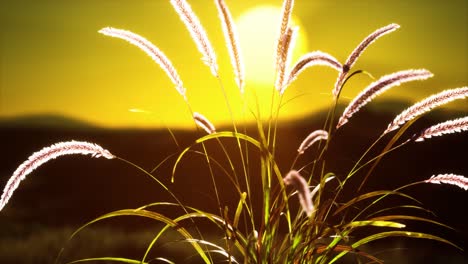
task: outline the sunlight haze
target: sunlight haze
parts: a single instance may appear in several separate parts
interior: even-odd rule
[[[274,81],[274,56],[282,0],[259,1],[226,1],[236,22],[246,71],[246,93],[241,95],[237,86],[216,7],[213,1],[188,1],[204,27],[216,53],[221,79],[220,83],[211,73],[184,25],[168,1],[29,1],[2,1],[0,9],[2,20],[1,39],[0,118],[34,115],[55,115],[72,118],[107,127],[160,127],[166,125],[173,128],[192,128],[194,124],[189,109],[165,72],[138,48],[120,39],[111,38],[98,33],[100,29],[109,26],[128,30],[145,37],[164,52],[177,70],[186,88],[191,110],[202,113],[217,126],[231,124],[231,111],[237,121],[255,119],[251,113],[261,109],[261,118],[265,119],[269,113]],[[468,82],[468,28],[467,17],[468,3],[464,1],[367,1],[297,1],[293,11],[293,24],[300,27],[292,64],[304,53],[318,50],[329,53],[343,63],[351,51],[371,32],[390,23],[400,23],[400,29],[376,41],[360,57],[353,70],[364,69],[377,78],[399,70],[425,68],[434,73],[434,77],[424,82],[414,82],[396,87],[377,100],[392,98],[413,101],[442,90],[466,86]],[[285,92],[280,119],[298,119],[321,110],[333,101],[331,91],[338,73],[330,68],[319,66],[305,70]],[[342,103],[350,100],[373,80],[364,74],[350,80],[342,92]],[[463,101],[447,105],[468,111],[467,103]],[[224,88],[231,110],[229,112],[222,88]],[[248,102],[246,108],[242,103],[245,98]]]

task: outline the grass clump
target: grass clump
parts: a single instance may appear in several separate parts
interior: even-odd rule
[[[337,121],[336,113],[341,91],[350,78],[365,71],[351,69],[365,49],[380,37],[398,29],[400,25],[392,24],[378,29],[362,41],[343,64],[329,54],[317,50],[305,55],[289,69],[296,29],[289,24],[294,2],[285,0],[276,51],[276,81],[272,85],[271,115],[265,120],[257,119],[255,132],[248,132],[245,124],[236,122],[231,115],[232,129],[218,131],[208,118],[193,110],[185,94],[186,90],[176,70],[162,51],[146,39],[130,31],[108,27],[100,30],[102,34],[126,40],[148,54],[167,74],[186,103],[195,123],[207,134],[159,164],[164,164],[174,159],[171,180],[176,181],[176,173],[188,155],[202,156],[208,170],[198,173],[206,173],[210,178],[218,210],[210,211],[188,206],[160,180],[159,165],[149,171],[96,145],[85,142],[62,142],[35,153],[20,168],[29,167],[14,173],[6,187],[0,203],[2,209],[24,177],[49,159],[68,154],[89,154],[123,161],[152,178],[172,196],[172,201],[162,201],[132,209],[124,209],[108,213],[89,222],[74,232],[70,239],[94,223],[115,217],[128,216],[147,218],[163,224],[162,228],[154,234],[140,258],[102,257],[87,258],[72,262],[107,261],[130,263],[173,263],[178,256],[161,256],[154,248],[170,231],[178,233],[177,244],[191,246],[196,253],[196,259],[205,263],[335,263],[347,257],[356,262],[384,263],[375,253],[366,251],[366,246],[376,241],[393,237],[404,237],[435,240],[458,248],[455,244],[439,236],[410,229],[407,225],[408,220],[449,228],[427,216],[420,216],[425,210],[415,199],[403,192],[408,187],[423,183],[440,183],[453,185],[467,190],[468,186],[466,177],[449,173],[435,175],[424,181],[413,182],[396,189],[384,190],[365,190],[366,182],[376,167],[387,154],[414,142],[418,142],[431,137],[466,131],[468,127],[466,117],[444,122],[425,129],[411,137],[405,137],[404,133],[420,115],[436,107],[468,96],[468,87],[452,89],[424,99],[402,112],[362,154],[351,170],[342,176],[329,171],[327,150],[334,142],[338,129],[343,130],[351,117],[378,95],[395,86],[408,82],[432,77],[432,73],[424,69],[399,71],[382,77],[368,86],[350,102]],[[316,65],[328,66],[338,71],[336,83],[330,90],[333,97],[324,126],[311,132],[297,148],[296,157],[288,169],[279,167],[277,156],[277,137],[278,123],[283,97],[287,87],[307,68]],[[204,29],[187,2],[183,0],[171,0],[171,3],[189,31],[206,64],[224,93],[223,81],[219,74],[215,53]],[[216,2],[239,91],[242,95],[248,87],[244,80],[243,64],[234,23],[227,5],[221,0]],[[220,177],[227,177],[236,196],[226,201],[218,183]],[[200,222],[207,223],[216,229],[218,237],[210,237],[201,226]],[[299,159],[311,149],[316,149],[316,157],[304,164]],[[393,207],[378,207],[383,201],[398,198],[399,204]],[[349,184],[359,176],[359,187]],[[351,199],[343,194],[350,191],[354,193]],[[229,98],[225,97],[227,108],[231,111]],[[393,213],[400,208],[406,213]],[[394,136],[388,136],[395,130]]]

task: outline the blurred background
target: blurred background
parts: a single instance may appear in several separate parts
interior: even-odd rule
[[[96,142],[112,152],[149,170],[165,158],[204,135],[196,131],[188,108],[163,70],[138,48],[124,41],[99,34],[97,30],[109,26],[130,30],[147,38],[167,55],[181,76],[192,110],[202,113],[221,130],[231,130],[229,112],[217,79],[211,75],[188,32],[169,2],[165,0],[93,0],[71,1],[45,0],[2,0],[0,4],[0,145],[3,151],[0,166],[0,187],[4,185],[17,166],[33,152],[56,142],[74,139]],[[458,1],[373,1],[295,0],[292,23],[299,26],[299,35],[293,55],[293,64],[302,54],[318,50],[329,53],[342,62],[363,39],[375,30],[391,23],[398,23],[402,28],[377,40],[360,57],[353,69],[367,71],[376,78],[401,70],[425,68],[434,73],[434,78],[421,82],[412,82],[393,88],[377,98],[338,132],[330,152],[329,170],[343,177],[366,149],[381,133],[394,116],[413,103],[436,92],[468,85],[468,1]],[[87,257],[106,256],[140,257],[160,226],[150,221],[135,219],[116,220],[95,226],[72,242],[66,243],[70,234],[83,223],[112,210],[135,208],[147,203],[171,200],[170,196],[154,181],[123,162],[83,157],[66,157],[46,164],[23,181],[10,202],[0,214],[0,263],[52,263],[63,246],[65,260]],[[282,1],[225,0],[236,22],[246,71],[246,94],[249,110],[255,112],[258,105],[263,121],[269,114],[274,78],[274,55]],[[314,67],[305,71],[286,91],[280,115],[281,122],[278,139],[278,164],[285,172],[292,163],[297,147],[310,131],[322,127],[327,109],[333,101],[331,93],[337,74],[332,68]],[[436,138],[421,144],[411,144],[391,155],[379,165],[369,183],[369,189],[389,189],[427,178],[434,174],[451,172],[468,176],[466,153],[468,146],[466,133]],[[467,218],[464,214],[466,191],[450,186],[423,185],[407,191],[437,215],[435,219],[453,227],[455,231],[430,226],[412,226],[447,238],[466,249],[468,244]],[[191,0],[190,4],[204,26],[216,52],[222,84],[225,89],[236,120],[255,121],[254,115],[242,115],[242,98],[236,85],[215,4],[207,0]],[[179,170],[180,181],[170,186],[171,159],[154,174],[189,204],[211,210],[217,206],[214,199],[202,160],[190,156]],[[429,257],[436,263],[464,263],[467,259],[466,253],[437,243],[391,240],[370,250],[390,263],[426,263]],[[468,105],[465,98],[423,116],[402,138],[408,137],[426,127],[451,118],[466,116]],[[352,78],[343,90],[339,110],[374,79],[362,74]],[[171,241],[179,239],[170,233],[155,250],[156,254],[175,256],[180,253]],[[310,151],[302,162],[314,159],[316,152]],[[164,127],[172,128],[177,144]],[[219,183],[228,191],[229,181]]]
[[[218,82],[201,60],[201,56],[182,22],[168,1],[156,0],[51,1],[3,0],[2,4],[0,117],[5,118],[35,114],[49,114],[65,116],[108,127],[160,127],[163,123],[173,128],[192,126],[189,110],[162,69],[139,49],[122,40],[102,36],[96,31],[108,26],[130,30],[145,37],[162,50],[172,61],[187,89],[187,97],[194,110],[204,114],[216,124],[229,122],[229,116]],[[400,29],[380,39],[366,50],[353,69],[367,70],[376,78],[396,71],[414,68],[426,68],[435,74],[432,79],[395,88],[381,96],[413,101],[441,90],[467,85],[468,53],[468,3],[464,1],[361,1],[295,1],[294,22],[300,29],[293,62],[307,52],[319,50],[329,53],[343,63],[351,51],[371,32],[390,23],[400,23]],[[257,97],[261,109],[268,114],[274,71],[273,56],[282,1],[226,1],[237,24],[246,71],[246,94],[254,103]],[[281,118],[302,117],[329,105],[332,99],[331,90],[337,75],[334,70],[323,67],[315,67],[304,72],[287,90],[284,101],[295,98],[282,109]],[[240,95],[235,83],[216,8],[213,2],[197,0],[189,2],[204,26],[217,54],[222,80],[235,111],[240,100]],[[363,74],[353,79],[343,92],[343,100],[350,99],[373,80]],[[466,102],[460,102],[449,107],[468,110]],[[145,113],[134,113],[128,109],[141,109]],[[252,102],[249,107],[257,109]]]

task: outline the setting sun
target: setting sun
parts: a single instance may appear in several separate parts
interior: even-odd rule
[[[262,86],[266,85],[270,88],[274,85],[275,71],[274,53],[277,41],[281,15],[281,9],[274,6],[260,6],[248,10],[242,13],[236,20],[239,33],[240,43],[244,56],[247,82],[253,85],[258,85]],[[292,24],[299,27],[298,35],[294,49],[293,56],[293,61],[303,54],[307,52],[307,36],[304,31],[305,29],[297,18],[293,17]]]

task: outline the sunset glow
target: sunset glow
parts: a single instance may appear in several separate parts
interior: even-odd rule
[[[138,48],[118,39],[106,37],[97,32],[104,27],[114,27],[128,30],[145,37],[165,53],[179,73],[184,85],[191,110],[202,113],[216,125],[231,124],[229,105],[236,121],[244,120],[253,121],[254,117],[249,113],[260,109],[262,118],[269,114],[274,78],[274,53],[282,1],[253,1],[226,1],[237,26],[246,75],[244,99],[238,89],[215,5],[204,1],[189,1],[213,45],[217,57],[221,82],[212,75],[186,28],[168,1],[153,1],[143,4],[131,1],[112,6],[108,1],[48,2],[44,5],[32,1],[26,6],[13,1],[1,5],[2,12],[0,100],[0,119],[34,115],[53,115],[81,120],[104,127],[160,127],[166,125],[172,128],[195,128],[190,110],[163,70]],[[292,63],[303,54],[318,50],[329,53],[342,62],[363,38],[376,29],[390,23],[399,23],[402,28],[372,45],[359,60],[354,70],[364,69],[377,78],[401,70],[424,67],[434,73],[434,78],[417,84],[408,85],[394,90],[382,97],[409,100],[418,100],[432,93],[453,87],[466,85],[468,33],[466,23],[466,2],[461,1],[456,4],[426,3],[423,10],[415,3],[402,6],[392,1],[368,1],[366,5],[355,2],[337,3],[331,1],[305,1],[294,7],[292,23],[300,28]],[[331,90],[338,74],[335,70],[318,66],[305,71],[287,90],[283,99],[286,103],[281,111],[280,119],[300,118],[329,106],[332,99]],[[367,76],[361,75],[348,82],[342,94],[343,102],[350,100],[373,80]],[[447,106],[467,110],[466,104],[456,103]],[[223,88],[229,101],[224,99]],[[242,103],[247,98],[247,107]],[[359,23],[366,18],[366,24]]]

